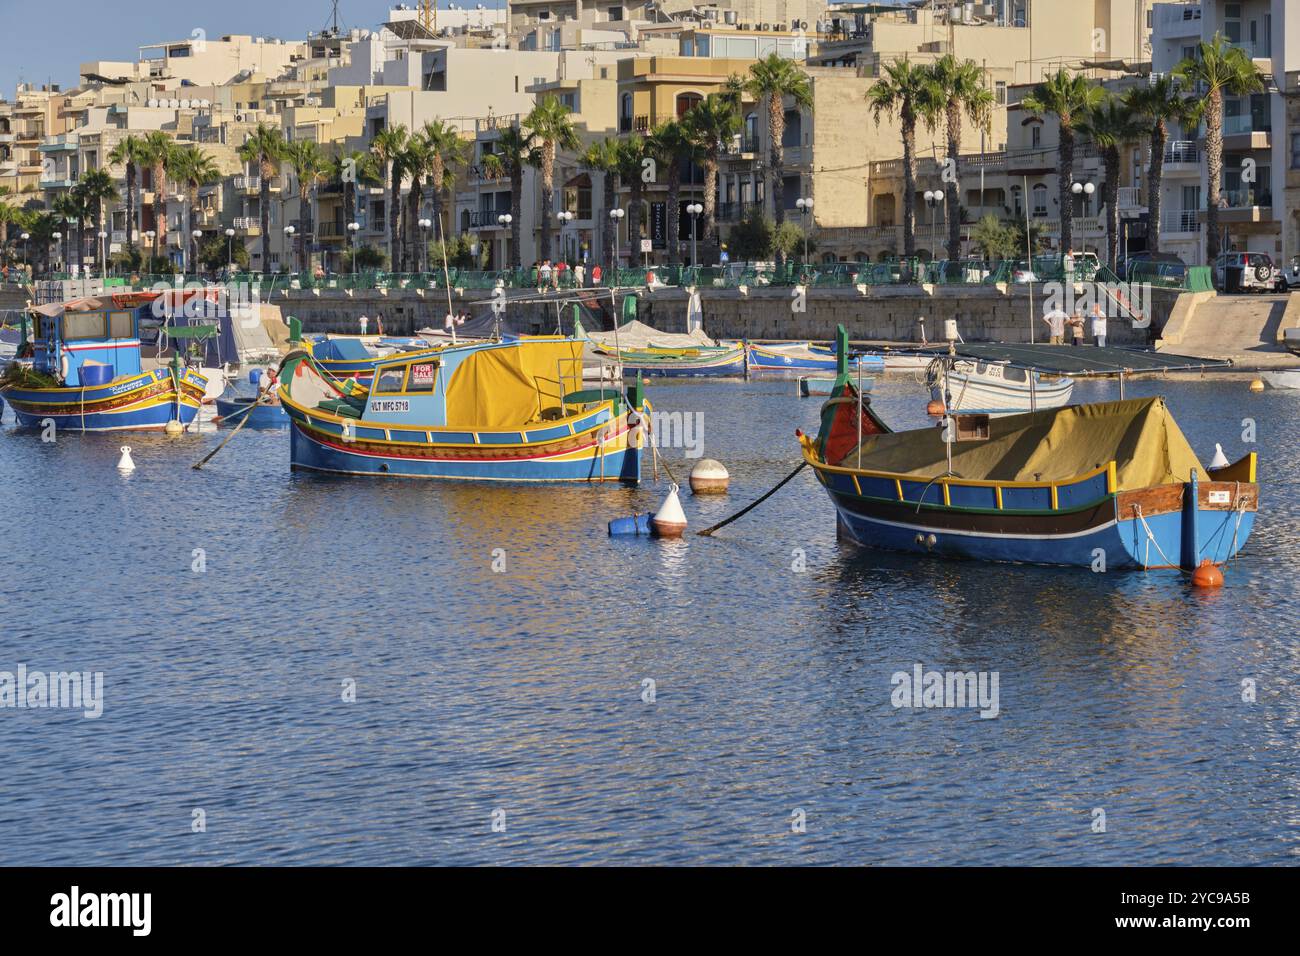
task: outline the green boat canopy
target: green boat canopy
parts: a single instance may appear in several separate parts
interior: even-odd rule
[[[1118,491],[1131,490],[1189,480],[1194,468],[1203,479],[1206,473],[1161,397],[1145,398],[1077,406],[989,419],[989,438],[952,443],[952,468],[958,477],[970,480],[1042,482],[1067,481],[1116,461]],[[942,477],[947,471],[947,450],[941,428],[931,428],[867,436],[861,444],[861,469],[920,478]],[[858,467],[858,450],[853,449],[837,464]]]

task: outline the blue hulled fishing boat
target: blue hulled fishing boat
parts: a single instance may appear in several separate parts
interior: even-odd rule
[[[305,352],[293,352],[281,365],[278,396],[291,421],[291,465],[297,469],[364,475],[512,481],[639,481],[644,433],[643,417],[651,410],[636,384],[626,394],[611,388],[582,389],[582,340],[532,336],[515,342],[482,342],[445,348],[432,355],[422,352],[392,356],[378,363],[371,383],[335,379]]]
[[[146,292],[82,299],[36,307],[23,320],[33,322],[30,342],[25,327],[17,358],[0,381],[0,393],[13,409],[20,427],[39,428],[49,419],[59,428],[87,431],[161,429],[174,420],[186,425],[196,417],[208,383],[204,375],[177,366],[143,371],[139,330],[141,312],[159,294]]]
[[[1254,451],[1224,468],[1204,469],[1160,397],[1059,408],[998,418],[985,415],[951,415],[944,427],[892,433],[876,416],[843,370],[823,412],[818,436],[800,436],[803,455],[834,503],[842,536],[862,545],[952,557],[1111,569],[1197,568],[1204,560],[1219,566],[1237,553],[1251,534],[1259,498]]]
[[[750,344],[746,346],[749,371],[796,372],[819,371],[832,372],[836,371],[836,356],[832,349],[807,343],[771,344]],[[878,354],[857,353],[850,357],[850,367],[856,370],[859,364],[864,372],[883,372],[885,367],[884,359]]]

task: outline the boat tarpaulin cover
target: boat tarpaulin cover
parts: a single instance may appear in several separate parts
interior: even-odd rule
[[[668,333],[660,331],[637,320],[633,320],[621,326],[617,331],[597,332],[586,332],[586,337],[603,348],[636,349],[647,349],[651,348],[674,349],[713,347],[718,344],[701,330],[696,330],[689,333]]]
[[[582,341],[562,338],[531,338],[520,342],[476,351],[464,358],[454,369],[446,391],[446,422],[448,426],[482,429],[510,428],[538,420],[544,411],[561,406],[561,376],[581,382]]]
[[[952,469],[958,477],[973,480],[1039,482],[1068,480],[1116,461],[1118,490],[1132,490],[1189,480],[1193,468],[1203,477],[1207,475],[1161,397],[1074,406],[991,419],[989,439],[952,443]],[[862,442],[861,469],[926,478],[943,476],[947,469],[946,447],[941,428],[931,428],[869,436]],[[856,447],[839,463],[859,468]]]

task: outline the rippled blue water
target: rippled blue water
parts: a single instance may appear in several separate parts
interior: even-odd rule
[[[664,487],[496,487],[290,475],[286,433],[244,431],[201,473],[189,469],[218,436],[129,437],[139,469],[125,478],[114,469],[120,436],[66,436],[53,445],[6,427],[0,435],[0,501],[8,521],[0,668],[103,671],[106,701],[100,720],[63,710],[0,710],[0,863],[441,863],[1295,863],[1300,856],[1297,541],[1298,393],[1251,394],[1241,379],[1131,383],[1129,395],[1163,393],[1204,461],[1220,441],[1231,459],[1244,452],[1241,419],[1256,419],[1264,493],[1258,529],[1219,593],[1194,593],[1176,573],[1110,574],[934,561],[855,550],[836,542],[831,505],[807,472],[717,537],[671,543],[606,537],[610,517],[656,506]],[[693,528],[703,528],[768,488],[797,462],[794,427],[814,428],[819,400],[798,400],[792,381],[653,385],[658,409],[704,412],[705,451],[732,469],[729,497],[684,500]],[[969,710],[895,710],[890,675],[919,663],[931,669],[998,671],[1001,715],[986,721]],[[896,428],[924,425],[924,390],[905,374],[878,382],[876,407]],[[1075,400],[1112,398],[1112,385],[1082,382]],[[1257,681],[1257,702],[1241,701],[1243,678]],[[1093,808],[1105,809],[1106,833],[1092,833]],[[207,832],[192,833],[193,810],[204,810]],[[656,702],[642,702],[643,680],[655,680]],[[342,702],[343,681],[355,680],[356,703]],[[791,832],[796,809],[806,812],[806,833]],[[506,572],[493,572],[494,550],[504,549]],[[190,570],[201,547],[207,571]],[[807,571],[791,570],[801,548]]]

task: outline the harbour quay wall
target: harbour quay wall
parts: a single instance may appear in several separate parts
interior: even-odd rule
[[[852,288],[809,289],[801,302],[790,288],[711,289],[700,288],[705,331],[716,338],[831,340],[839,323],[845,325],[851,339],[860,341],[919,342],[922,317],[928,341],[942,341],[944,320],[954,318],[964,341],[1026,342],[1046,340],[1041,287],[1034,287],[1032,307],[1028,287],[936,286],[931,289],[912,287],[869,287],[865,295]],[[361,315],[370,317],[369,331],[375,332],[374,317],[382,313],[386,333],[406,336],[423,327],[441,328],[448,309],[444,290],[347,291],[324,289],[278,291],[271,300],[285,315],[300,318],[305,332],[357,334]],[[504,331],[542,333],[572,330],[573,305],[556,306],[564,298],[557,294],[554,301],[510,303],[502,320]],[[638,319],[665,332],[685,331],[688,293],[676,288],[647,291],[638,292]],[[1136,329],[1130,320],[1110,319],[1108,345],[1147,345],[1158,338],[1181,293],[1175,290],[1152,290],[1150,327]],[[478,316],[491,311],[491,290],[467,290],[452,297],[452,310]],[[538,298],[528,290],[511,290],[510,297]],[[584,324],[594,321],[584,312]]]

